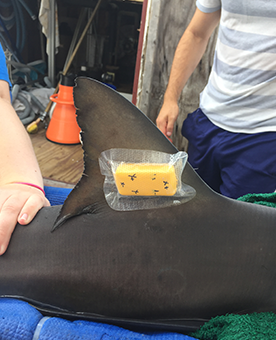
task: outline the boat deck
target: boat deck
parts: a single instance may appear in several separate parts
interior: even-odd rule
[[[45,135],[46,131],[42,125],[41,125],[38,132],[34,134],[30,134],[31,139],[35,152],[44,180],[44,184],[49,186],[72,187],[79,181],[83,171],[83,153],[81,145],[65,145],[54,143],[46,139]]]

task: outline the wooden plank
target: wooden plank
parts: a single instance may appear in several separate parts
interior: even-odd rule
[[[137,95],[137,106],[143,112],[155,123],[158,114],[161,108],[163,102],[163,98],[168,82],[172,63],[174,55],[178,42],[189,23],[194,13],[196,7],[194,0],[150,0],[148,3],[147,16],[147,26],[145,32],[141,62],[138,88]],[[188,113],[192,112],[199,106],[199,94],[203,89],[207,82],[213,61],[213,57],[217,34],[216,30],[210,39],[206,52],[201,61],[187,83],[183,91],[179,101],[180,113],[174,131],[172,138],[175,145],[179,150],[183,150],[187,149],[187,141],[182,137],[181,132],[182,124]]]
[[[136,61],[134,79],[133,84],[132,99],[132,103],[136,106],[137,98],[138,84],[140,72],[142,54],[144,35],[145,35],[146,17],[147,12],[148,0],[143,1],[142,11],[140,25],[140,30],[138,44]]]
[[[64,145],[53,143],[46,139],[45,134],[46,130],[42,129],[37,133],[30,135],[31,139],[38,162],[44,179],[49,180],[75,185],[81,177],[83,170],[83,153],[82,148],[80,144],[76,145]]]

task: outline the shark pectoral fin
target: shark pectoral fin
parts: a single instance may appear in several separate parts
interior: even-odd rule
[[[107,205],[104,197],[103,190],[103,177],[98,170],[98,162],[92,162],[88,159],[87,155],[84,155],[84,159],[85,169],[81,179],[68,196],[64,203],[56,220],[52,229],[52,232],[66,222],[69,218],[85,213],[94,213],[98,211],[98,205]]]

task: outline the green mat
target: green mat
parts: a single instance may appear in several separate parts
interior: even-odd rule
[[[189,335],[197,339],[204,340],[276,340],[276,314],[266,312],[268,313],[255,313],[243,315],[230,314],[222,316],[218,316],[205,323],[199,330]],[[276,208],[276,193],[270,194],[249,194],[237,199],[242,201],[274,207]]]

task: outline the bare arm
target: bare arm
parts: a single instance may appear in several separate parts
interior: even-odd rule
[[[174,124],[177,118],[179,110],[178,107],[178,101],[183,88],[204,54],[207,45],[210,37],[213,31],[217,25],[220,19],[220,10],[212,13],[204,13],[197,9],[189,25],[180,40],[175,53],[168,85],[164,97],[164,102],[156,121],[158,127],[166,136],[171,136]]]
[[[12,182],[28,182],[39,186],[43,188],[43,180],[29,137],[12,106],[10,100],[9,86],[7,82],[0,80],[0,115],[1,119],[0,130],[0,222],[0,256],[6,251],[11,235],[17,222],[21,224],[28,224],[33,218],[39,209],[50,204],[43,194],[39,189],[30,186],[19,184],[15,184]]]

